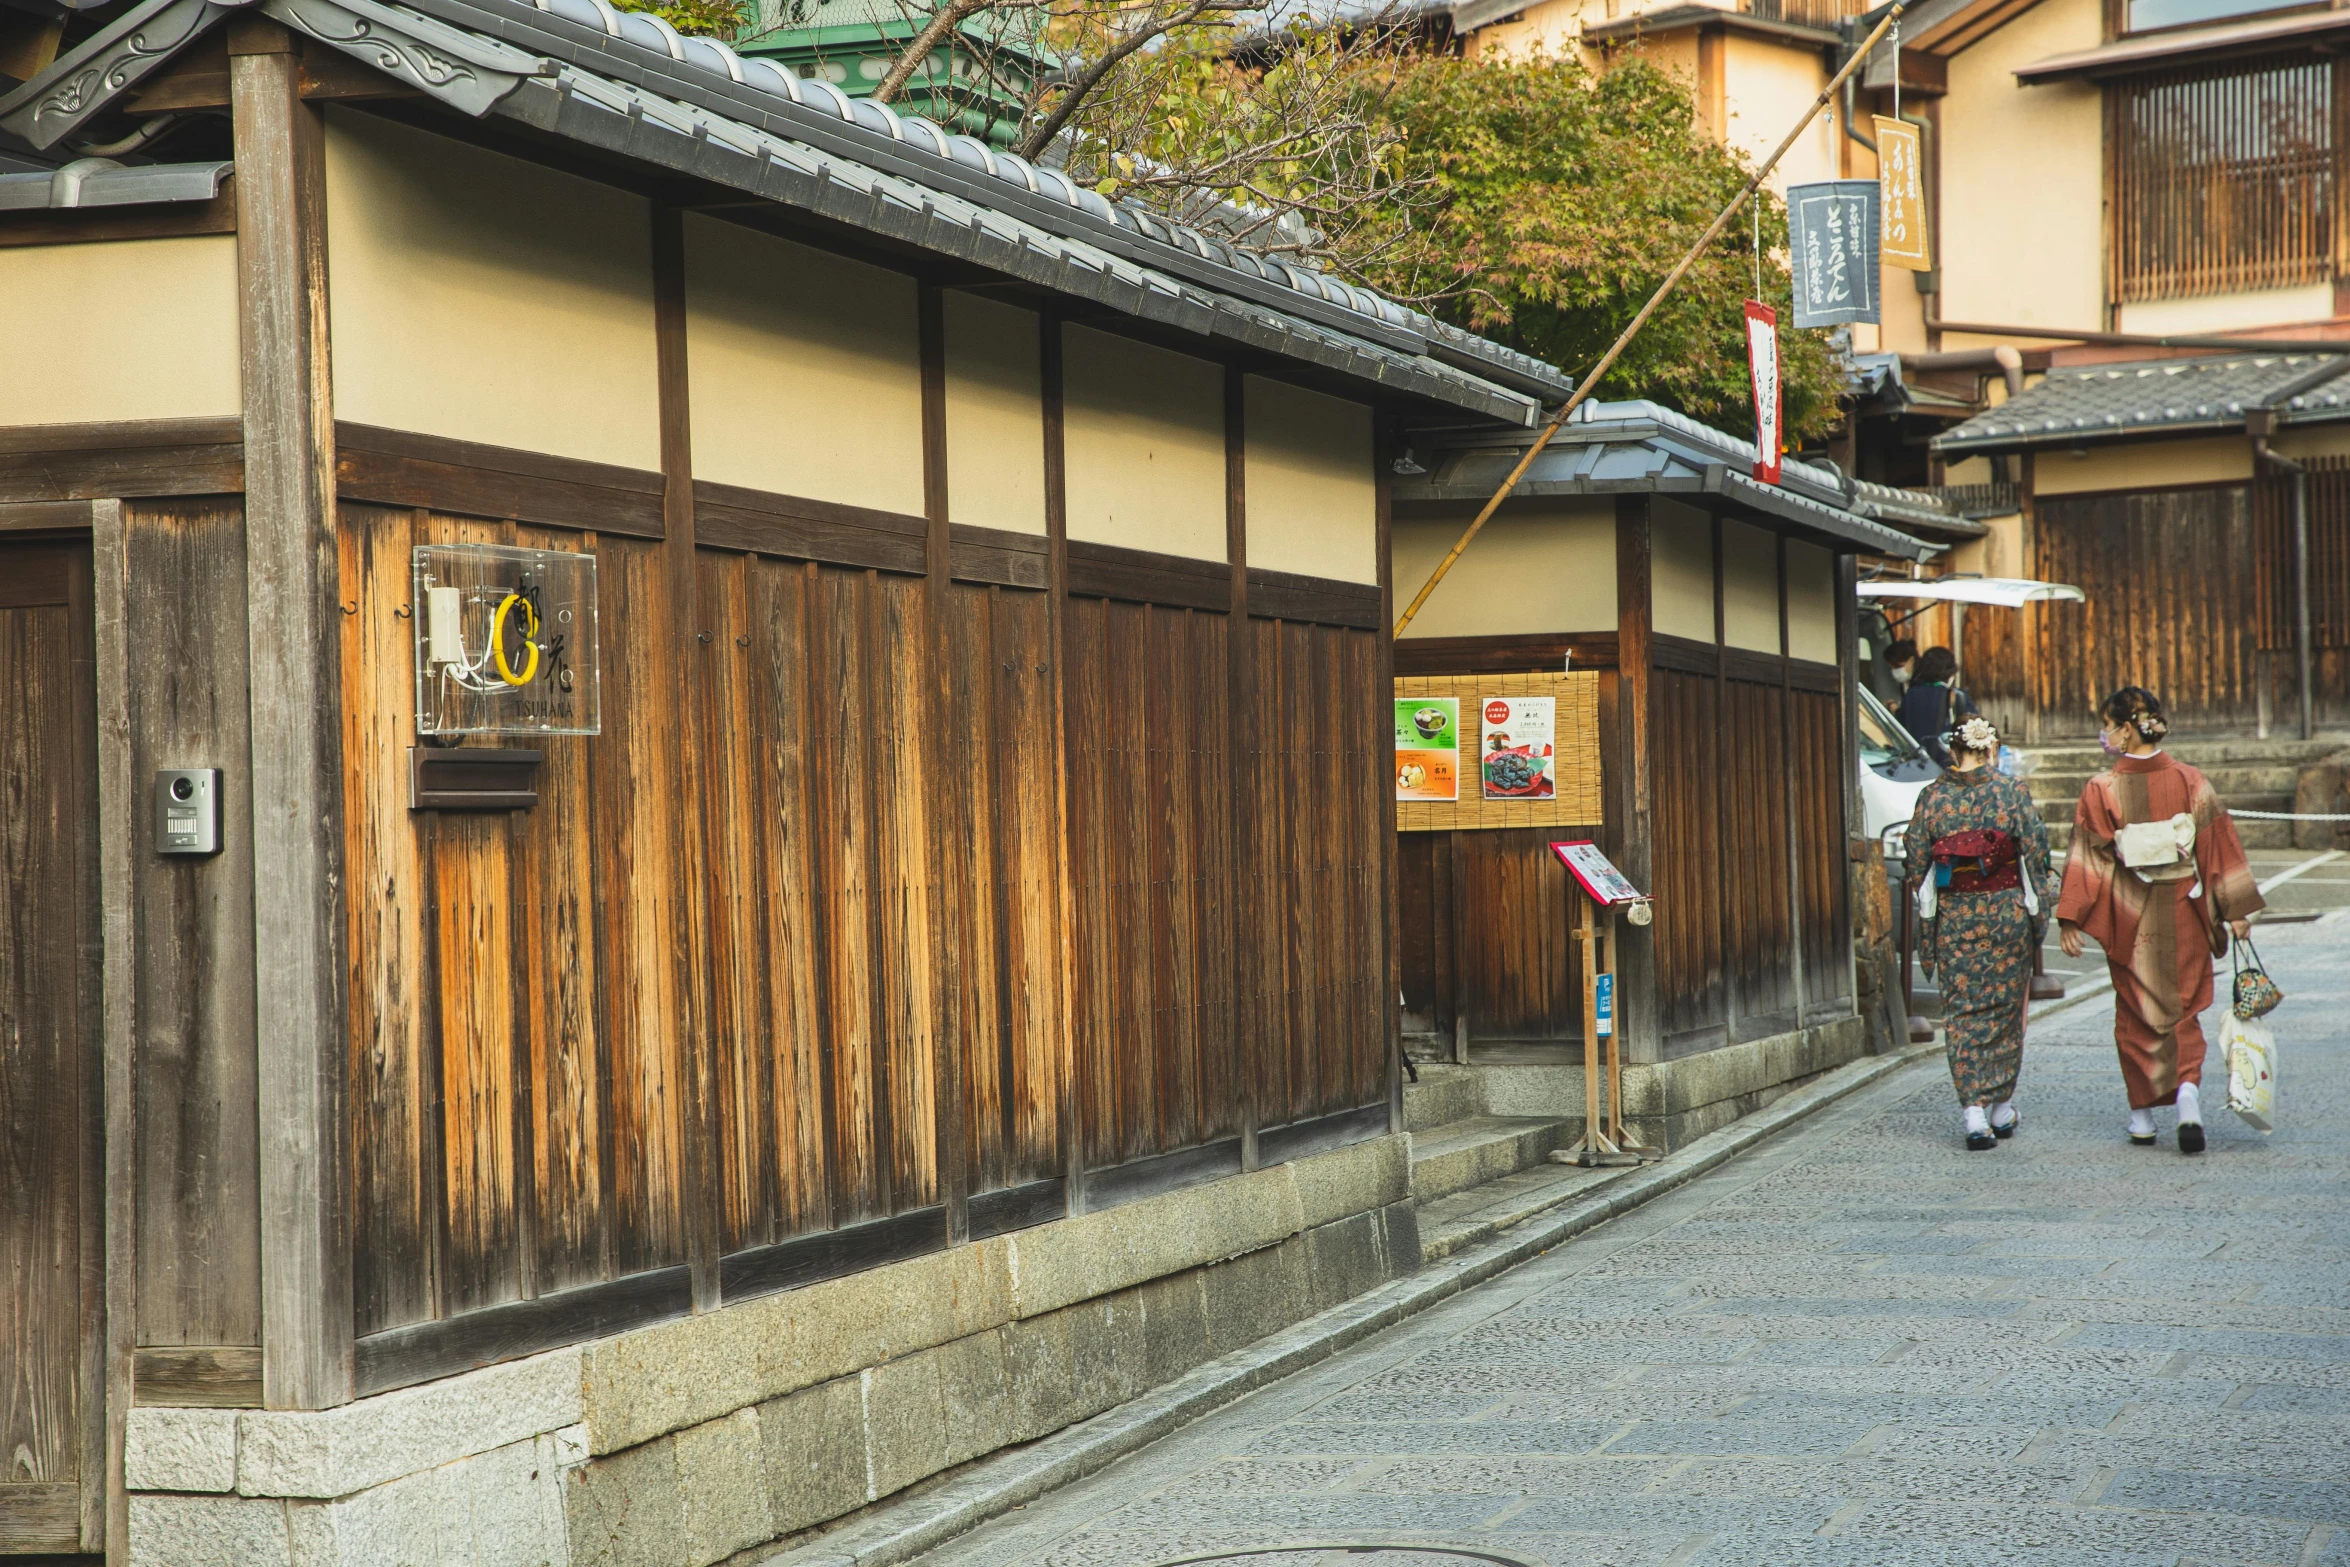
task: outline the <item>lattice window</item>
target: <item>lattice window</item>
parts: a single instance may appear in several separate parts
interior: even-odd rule
[[[2328,59],[2301,57],[2146,76],[2117,83],[2108,91],[2109,139],[2114,161],[2113,299],[2128,302],[2310,284],[2333,278],[2340,141],[2336,120],[2335,66]]]

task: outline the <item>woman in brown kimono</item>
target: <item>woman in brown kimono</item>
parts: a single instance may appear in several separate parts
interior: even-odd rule
[[[2029,976],[2056,890],[2045,823],[2026,789],[1990,765],[1998,753],[1998,734],[1984,718],[1969,715],[1940,737],[1953,764],[1922,791],[1906,833],[1905,860],[1909,885],[1919,889],[1925,919],[1919,959],[1941,986],[1947,1059],[1962,1111],[1966,1147],[1989,1151],[2021,1124],[2014,1099],[2021,1063]]]
[[[2116,1044],[2130,1107],[2128,1139],[2141,1147],[2155,1144],[2154,1106],[2176,1104],[2179,1147],[2188,1154],[2204,1150],[2198,1090],[2207,1045],[2197,1015],[2213,1001],[2213,959],[2226,955],[2229,931],[2242,938],[2251,914],[2265,906],[2231,819],[2203,774],[2159,749],[2168,726],[2158,699],[2143,688],[2125,687],[2100,709],[2100,743],[2117,760],[2089,781],[2079,799],[2058,912],[2063,951],[2078,958],[2086,934],[2105,950],[2114,987]]]

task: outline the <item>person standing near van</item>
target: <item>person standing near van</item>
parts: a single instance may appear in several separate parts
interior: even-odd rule
[[[1942,990],[1947,1061],[1961,1108],[1966,1148],[1983,1152],[2015,1133],[2021,1122],[2014,1100],[2020,1072],[2029,976],[2056,890],[2045,822],[2025,787],[1993,768],[1999,739],[1990,722],[1973,715],[1939,736],[1952,765],[1921,792],[1905,840],[1906,871],[1925,915],[1919,957]]]
[[[1939,766],[1951,766],[1951,757],[1942,737],[1975,710],[1973,703],[1956,684],[1957,663],[1948,647],[1936,646],[1919,654],[1895,717],[1925,746]]]
[[[2183,1153],[2200,1153],[2206,1147],[2198,1090],[2207,1045],[2198,1016],[2214,1000],[2213,961],[2248,932],[2249,916],[2265,906],[2230,816],[2203,774],[2161,750],[2169,726],[2157,696],[2132,685],[2115,692],[2099,711],[2100,745],[2116,759],[2088,782],[2079,799],[2057,915],[2063,952],[2078,958],[2089,936],[2105,950],[2114,988],[2116,1046],[2129,1103],[2128,1138],[2136,1146],[2156,1144],[2155,1106],[2176,1105],[2178,1145]]]

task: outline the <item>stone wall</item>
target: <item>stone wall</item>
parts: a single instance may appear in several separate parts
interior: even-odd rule
[[[951,1467],[1086,1418],[1419,1266],[1406,1139],[1399,1134],[652,1327],[316,1412],[139,1408],[130,1413],[124,1466],[131,1496],[128,1560],[137,1567],[407,1567],[698,1567],[841,1516]]]

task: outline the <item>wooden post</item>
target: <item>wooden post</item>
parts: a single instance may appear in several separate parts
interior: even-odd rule
[[[1251,1023],[1246,1004],[1246,928],[1240,916],[1249,869],[1243,846],[1254,841],[1253,781],[1257,743],[1253,725],[1252,634],[1249,618],[1246,513],[1246,472],[1245,375],[1238,366],[1225,366],[1223,384],[1225,495],[1230,592],[1227,632],[1227,718],[1228,774],[1226,832],[1229,872],[1225,911],[1232,997],[1230,1043],[1240,1099],[1242,1169],[1249,1172],[1259,1168],[1260,1078],[1257,1061],[1247,1046]]]
[[[1044,451],[1043,462],[1048,548],[1048,645],[1051,668],[1051,717],[1059,912],[1060,1002],[1056,1017],[1062,1068],[1058,1109],[1067,1214],[1085,1212],[1083,1133],[1080,1074],[1074,1038],[1075,983],[1073,861],[1069,831],[1066,663],[1068,582],[1063,334],[1061,319],[1049,311],[1040,315],[1040,378]]]
[[[1652,742],[1652,571],[1649,496],[1624,494],[1616,501],[1617,641],[1616,765],[1608,795],[1615,819],[1603,835],[1610,857],[1636,886],[1654,893]],[[1618,1051],[1629,1049],[1634,1060],[1655,1060],[1661,1055],[1660,1002],[1657,992],[1654,925],[1617,944],[1616,1038]]]
[[[1387,1020],[1384,1041],[1390,1134],[1404,1130],[1401,1024],[1401,923],[1398,917],[1399,885],[1399,847],[1394,784],[1382,775],[1378,823],[1382,897],[1383,980],[1382,1013]],[[1374,441],[1377,571],[1380,591],[1377,732],[1382,751],[1390,744],[1389,731],[1395,660],[1392,549],[1393,427],[1381,421]]]
[[[939,1186],[945,1207],[948,1244],[960,1244],[969,1238],[968,1207],[970,1176],[964,1088],[961,1009],[962,881],[949,870],[957,862],[953,824],[956,777],[946,768],[927,769],[925,811],[933,961],[933,1067],[937,1108],[935,1134]],[[931,734],[953,733],[953,658],[950,597],[952,590],[946,406],[945,336],[942,290],[927,280],[918,286],[918,330],[926,535],[925,611]]]
[[[102,947],[100,1034],[104,1128],[104,1222],[103,1518],[98,1539],[88,1537],[90,1474],[84,1472],[85,1549],[103,1547],[110,1567],[127,1561],[127,1499],[123,1463],[136,1346],[137,1174],[135,1055],[137,951],[133,896],[139,809],[130,724],[128,623],[125,618],[129,567],[122,501],[92,502],[98,786],[100,923]],[[85,1421],[100,1422],[99,1410],[85,1410]]]
[[[1858,684],[1857,573],[1855,555],[1840,552],[1834,558],[1838,687],[1841,710],[1838,723],[1840,796],[1840,815],[1844,843],[1848,846],[1855,828],[1866,824],[1860,803],[1857,688]],[[1850,863],[1848,850],[1839,854],[1838,925],[1844,931],[1848,994],[1859,1002],[1858,957],[1852,940],[1853,912],[1850,891]]]
[[[694,1310],[709,1311],[720,1305],[720,1183],[717,1124],[715,982],[707,924],[708,807],[698,744],[686,743],[672,749],[677,930],[673,947],[683,1014],[675,1021],[682,1038],[685,1236]],[[683,211],[657,202],[651,218],[660,454],[664,478],[662,550],[667,583],[673,657],[666,675],[674,708],[697,730],[714,721],[704,706],[713,684],[707,662],[716,655],[710,635],[699,626],[696,515],[694,505]]]
[[[1580,1162],[1586,1165],[1598,1164],[1604,1152],[1613,1151],[1605,1133],[1609,1101],[1604,1088],[1601,1062],[1604,1046],[1597,1029],[1597,979],[1599,968],[1593,900],[1569,879],[1570,894],[1577,904],[1576,941],[1581,964],[1585,1093],[1585,1131],[1580,1147]]]
[[[320,110],[302,100],[294,36],[261,16],[243,16],[229,32],[231,114],[236,162],[247,549],[255,929],[259,1099],[264,1401],[269,1408],[314,1408],[344,1403],[352,1397],[352,1311],[344,1082],[345,921],[343,904],[338,584],[325,261],[323,127]]]
[[[1795,754],[1787,573],[1787,540],[1784,533],[1774,534],[1781,681],[1780,736],[1787,859],[1785,902],[1790,919],[1787,947],[1798,1031],[1805,1026],[1809,999],[1806,966],[1807,933],[1804,927],[1800,777]],[[1840,866],[1849,860],[1840,850],[1838,860]]]

